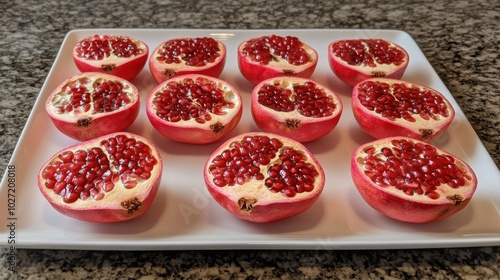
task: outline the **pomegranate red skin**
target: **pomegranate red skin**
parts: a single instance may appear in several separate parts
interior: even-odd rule
[[[52,122],[59,131],[72,138],[79,141],[85,141],[108,134],[125,130],[136,120],[140,111],[140,101],[138,89],[131,83],[126,80],[113,75],[106,74],[98,72],[85,72],[71,77],[60,84],[50,95],[46,101],[45,108]],[[58,114],[54,112],[52,101],[54,97],[57,93],[62,91],[63,88],[68,82],[87,77],[93,78],[97,77],[114,81],[118,81],[129,86],[133,94],[133,102],[125,107],[115,111],[96,114],[83,114],[76,116],[70,116],[63,114]]]
[[[425,86],[400,80],[385,78],[372,78],[363,81],[354,86],[351,100],[352,110],[356,121],[363,130],[375,139],[398,136],[410,137],[419,140],[428,142],[444,133],[451,124],[454,118],[455,114],[453,107],[444,96],[435,90]],[[358,88],[360,84],[369,81],[379,81],[389,83],[399,83],[416,86],[421,88],[430,90],[437,93],[443,98],[443,102],[447,104],[449,116],[446,118],[438,122],[428,122],[420,124],[416,124],[408,122],[395,121],[391,121],[376,114],[368,110],[360,104],[358,97],[359,93]]]
[[[153,51],[148,61],[150,72],[157,83],[161,83],[176,76],[195,74],[205,75],[217,78],[220,76],[224,69],[226,61],[226,46],[221,42],[216,40],[220,49],[219,56],[215,61],[204,66],[189,66],[184,63],[176,64],[175,63],[169,64],[157,61],[156,59],[157,55],[161,50],[165,42],[156,47]],[[175,38],[178,39],[191,39],[189,38]]]
[[[266,198],[263,193],[270,193],[263,184],[250,191],[258,200],[249,211],[242,210],[238,202],[242,197],[244,190],[227,193],[222,189],[227,188],[237,188],[244,189],[246,186],[228,186],[221,188],[215,185],[212,180],[213,178],[209,171],[209,166],[214,156],[218,155],[223,150],[228,147],[231,142],[239,140],[247,136],[263,135],[272,138],[284,139],[287,144],[293,142],[294,147],[308,152],[306,147],[299,143],[291,139],[271,133],[259,132],[249,132],[235,136],[221,144],[212,154],[207,160],[204,167],[204,178],[205,184],[209,192],[216,202],[233,215],[238,218],[255,223],[269,223],[289,218],[300,214],[312,207],[319,198],[324,188],[325,180],[325,173],[317,159],[310,153],[310,159],[314,164],[320,174],[319,177],[320,182],[316,187],[314,192],[307,193],[296,199],[283,199],[281,194],[275,194],[274,198]]]
[[[163,136],[171,140],[182,143],[193,144],[209,144],[220,140],[227,136],[237,125],[241,118],[243,110],[241,96],[237,90],[226,82],[222,80],[209,76],[198,74],[188,74],[180,76],[176,76],[157,85],[149,94],[146,104],[146,112],[149,120],[153,127]],[[194,79],[198,77],[203,77],[222,84],[234,94],[236,101],[236,108],[234,108],[234,114],[224,116],[220,118],[224,128],[221,131],[215,132],[207,125],[200,125],[193,122],[189,123],[182,122],[174,123],[163,120],[156,115],[156,111],[153,107],[152,102],[155,93],[162,89],[165,85],[171,81],[190,78]]]
[[[387,41],[393,46],[397,48],[403,52],[407,59],[402,65],[396,66],[380,66],[377,68],[354,66],[348,64],[344,61],[340,59],[333,54],[333,46],[338,41],[334,41],[328,45],[328,61],[331,69],[338,78],[349,86],[354,87],[358,83],[369,78],[382,77],[397,79],[401,79],[409,63],[409,55],[404,48],[392,42]]]
[[[396,195],[372,182],[364,173],[356,159],[362,150],[371,145],[379,146],[383,142],[387,143],[395,139],[405,139],[416,142],[422,142],[411,138],[399,137],[390,137],[377,140],[359,146],[353,153],[351,160],[351,176],[355,186],[359,193],[367,204],[380,213],[396,220],[411,223],[423,223],[436,222],[447,218],[457,213],[466,207],[470,201],[477,187],[477,178],[471,167],[463,161],[455,157],[471,177],[469,190],[465,194],[462,201],[455,203],[449,200],[435,202],[429,199],[422,201],[418,201],[404,198]],[[450,154],[438,148],[437,148],[440,154]]]
[[[99,60],[88,60],[79,56],[76,52],[78,45],[75,45],[72,52],[73,61],[80,72],[99,72],[117,76],[127,80],[131,80],[139,74],[144,67],[148,59],[149,53],[149,48],[143,41],[133,38],[125,36],[120,37],[126,37],[135,42],[138,47],[143,50],[141,54],[126,58],[122,57],[117,57],[116,55],[112,55],[105,59]],[[98,37],[113,37],[116,35],[102,35]],[[82,40],[91,40],[93,37],[89,37]]]
[[[295,140],[302,143],[314,141],[330,133],[337,125],[342,114],[343,108],[342,102],[338,94],[332,91],[325,86],[306,78],[292,77],[278,77],[264,80],[253,88],[251,100],[251,110],[253,118],[258,127],[264,131],[278,134]],[[336,106],[335,110],[330,116],[314,118],[299,115],[296,111],[288,113],[275,111],[269,108],[264,106],[258,102],[258,90],[267,84],[273,84],[276,80],[286,81],[290,84],[304,84],[308,82],[312,82],[329,94]],[[298,125],[289,125],[290,120],[300,121]]]
[[[160,155],[155,146],[150,141],[143,137],[130,133],[122,132],[107,135],[77,144],[73,146],[65,148],[54,154],[42,167],[38,175],[37,185],[41,193],[53,208],[60,213],[66,216],[86,222],[97,223],[113,223],[131,220],[140,217],[148,211],[156,196],[160,185],[163,168],[163,163]],[[42,176],[42,172],[47,164],[56,159],[58,155],[65,151],[71,150],[74,151],[82,147],[87,147],[97,145],[101,140],[110,138],[118,134],[123,134],[147,143],[152,149],[154,154],[158,160],[158,164],[154,171],[154,175],[149,180],[148,185],[137,191],[131,191],[125,195],[120,195],[108,198],[106,201],[111,200],[106,204],[93,203],[93,205],[86,205],[81,201],[70,204],[63,202],[61,197],[43,185],[44,180]],[[121,202],[133,199],[136,198],[142,203],[140,209],[132,213],[130,213],[121,206]]]
[[[242,75],[251,83],[255,85],[266,79],[282,76],[290,76],[306,78],[310,78],[314,72],[316,68],[318,60],[318,55],[315,49],[303,43],[303,47],[309,55],[311,61],[306,64],[298,66],[295,66],[281,60],[280,64],[274,65],[261,65],[260,63],[251,61],[243,52],[243,49],[248,41],[244,41],[239,45],[237,54],[238,66]]]
[[[307,210],[318,200],[319,196],[312,196],[306,199],[299,201],[283,201],[272,203],[255,205],[252,209],[251,213],[246,211],[242,211],[237,200],[232,200],[220,192],[219,192],[213,187],[209,187],[208,190],[212,197],[224,208],[234,216],[241,219],[256,223],[270,223],[289,218],[305,212]],[[208,186],[209,183],[205,178],[205,182]]]

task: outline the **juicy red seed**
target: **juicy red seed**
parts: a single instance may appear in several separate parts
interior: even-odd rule
[[[219,187],[223,187],[229,184],[228,183],[224,178],[214,178],[214,180],[213,181],[215,185]]]
[[[388,64],[401,65],[407,60],[405,53],[385,40],[375,39],[369,39],[367,40],[343,40],[336,42],[333,46],[333,54],[341,59],[351,65],[375,67],[379,64]]]
[[[114,139],[110,139],[106,142],[100,144],[104,147],[107,146],[106,150],[110,155],[110,160],[111,162],[121,174],[130,173],[146,180],[152,175],[148,170],[152,170],[157,163],[157,160],[152,156],[150,147],[141,142],[131,139],[124,135],[117,135]],[[111,142],[116,144],[113,147]]]
[[[235,107],[234,103],[225,99],[225,91],[217,87],[216,82],[201,77],[195,80],[191,79],[185,79],[181,81],[171,82],[155,94],[153,101],[154,108],[158,117],[166,121],[172,122],[185,121],[193,119],[199,123],[203,123],[212,119],[210,114],[221,115],[226,114],[224,109]]]
[[[201,67],[214,62],[221,54],[221,50],[218,43],[215,39],[207,37],[200,38],[175,39],[165,42],[160,50],[158,51],[156,59],[159,61],[169,64],[175,63],[176,64],[183,62],[189,66],[196,66]]]
[[[433,191],[431,191],[427,193],[424,194],[431,199],[435,199],[434,200],[439,198],[440,196],[437,192]]]
[[[67,186],[61,194],[65,203],[72,203],[79,199],[81,191],[77,190],[73,185],[69,184]]]
[[[60,161],[56,161],[47,166],[45,169],[46,180],[50,182],[56,182],[54,184],[53,191],[63,197],[63,200],[68,203],[71,203],[80,197],[80,192],[78,187],[75,190],[75,186],[82,186],[82,192],[84,187],[88,182],[88,177],[97,177],[88,167],[89,163],[91,166],[97,160],[95,156],[90,156],[85,150],[78,150],[74,152],[69,151],[62,153],[59,157]],[[93,150],[93,155],[97,152],[103,154],[102,150]]]
[[[317,118],[331,116],[336,109],[336,105],[331,97],[325,93],[325,91],[312,82],[305,82],[307,83],[294,85],[292,90],[285,88],[279,83],[265,85],[258,90],[258,102],[262,105],[279,112],[289,112],[296,111],[302,115],[308,117]]]
[[[402,141],[393,140],[391,145],[380,148],[373,146],[364,149],[364,155],[357,161],[364,166],[364,173],[375,183],[381,185],[382,182],[385,186],[393,186],[397,189],[408,195],[423,195],[433,199],[437,199],[441,196],[435,189],[442,184],[447,185],[452,188],[458,188],[464,186],[471,179],[468,175],[466,170],[455,164],[455,158],[449,155],[439,155],[434,147],[429,144],[416,144],[410,141],[400,140]]]
[[[125,183],[124,182],[124,187],[127,189],[131,189],[137,186],[138,182],[137,184],[137,181],[130,181]]]
[[[60,193],[65,189],[67,184],[63,181],[57,181],[54,186],[54,187],[53,191],[58,194],[62,194]]]
[[[410,122],[416,122],[415,116],[419,116],[425,119],[432,119],[437,120],[441,118],[445,118],[449,116],[449,109],[443,99],[436,93],[430,90],[418,87],[414,87],[408,84],[396,83],[391,85],[383,82],[375,81],[368,81],[359,85],[358,90],[358,97],[360,104],[369,110],[373,111],[390,120],[404,119]]]
[[[266,65],[273,61],[278,61],[278,58],[284,59],[293,65],[302,65],[309,62],[310,58],[306,51],[302,42],[297,37],[289,36],[284,37],[275,35],[264,36],[247,41],[243,49],[243,54],[253,61]]]
[[[110,56],[111,50],[110,46],[109,41],[105,39],[101,39],[99,35],[96,35],[89,40],[84,40],[78,43],[76,51],[78,56],[90,60],[101,60],[106,58]]]
[[[119,57],[129,57],[136,56],[143,53],[144,49],[138,47],[138,45],[130,39],[131,38],[121,36],[117,36],[110,40],[110,43],[114,54]]]
[[[294,197],[297,193],[313,191],[316,178],[319,174],[314,165],[308,163],[308,157],[302,152],[289,147],[283,147],[283,143],[278,139],[258,136],[247,137],[239,141],[231,143],[227,150],[224,150],[218,157],[216,155],[209,166],[209,170],[213,177],[214,184],[219,187],[229,186],[233,185],[232,182],[236,184],[243,185],[247,182],[254,179],[259,181],[263,181],[264,185],[272,192],[280,192],[289,197]],[[262,164],[267,170],[266,175],[260,172]],[[262,161],[263,157],[267,160]]]
[[[112,54],[119,57],[130,57],[138,55],[143,53],[144,49],[138,47],[138,46],[134,41],[127,37],[123,36],[113,36],[103,35],[105,36],[94,35],[94,36],[83,40],[78,43],[76,47],[76,52],[78,56],[88,60],[102,60],[108,57]]]
[[[45,187],[50,188],[48,189],[53,189],[55,186],[56,181],[53,179],[51,178],[49,178],[45,180]],[[45,176],[44,177],[45,179]]]
[[[109,192],[113,190],[114,188],[114,184],[111,182],[105,182],[103,185],[102,191],[103,190],[105,192]]]
[[[72,162],[74,154],[72,152],[68,151],[64,152],[59,155],[59,157],[62,161],[63,163],[67,163]]]
[[[94,111],[100,113],[105,112],[109,112],[117,110],[128,105],[132,101],[126,92],[123,91],[124,85],[119,82],[107,81],[103,81],[99,80],[94,83],[93,102]]]
[[[154,157],[151,153],[150,147],[141,142],[122,134],[115,137],[101,141],[100,147],[93,147],[86,150],[67,151],[60,154],[57,159],[44,168],[42,175],[45,180],[45,186],[61,196],[66,203],[71,203],[79,199],[93,199],[98,200],[104,198],[104,193],[111,192],[114,188],[119,179],[118,175],[112,171],[110,166],[114,166],[115,170],[119,170],[121,173],[129,174],[129,179],[126,183],[122,181],[125,187],[131,187],[135,186],[140,182],[147,180],[151,177],[151,172],[158,161]],[[109,154],[109,161],[108,157],[103,150],[104,148]],[[132,166],[135,168],[128,168]]]

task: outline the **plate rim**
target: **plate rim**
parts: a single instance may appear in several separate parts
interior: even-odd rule
[[[412,244],[403,240],[382,242],[375,244],[365,244],[359,241],[353,243],[347,242],[339,244],[334,242],[328,243],[326,238],[323,246],[318,244],[318,240],[307,239],[297,243],[297,239],[289,240],[271,240],[264,242],[253,241],[247,242],[226,240],[218,243],[194,242],[187,244],[178,244],[175,239],[158,249],[158,243],[144,244],[134,244],[130,246],[117,244],[104,246],[94,243],[82,243],[72,246],[68,246],[50,242],[45,243],[27,242],[15,245],[19,248],[62,249],[82,249],[86,250],[93,249],[116,250],[140,250],[144,249],[151,250],[184,249],[182,248],[201,249],[381,249],[426,248],[465,247],[500,245],[500,233],[496,235],[466,238],[436,238],[431,241],[423,241],[424,245],[416,243]],[[55,62],[59,59],[70,36],[78,35],[83,32],[122,31],[161,31],[190,32],[194,31],[203,32],[225,31],[246,33],[263,32],[309,32],[313,31],[330,32],[342,31],[381,32],[388,32],[405,36],[417,44],[409,33],[403,30],[395,29],[363,29],[359,28],[347,29],[316,29],[312,28],[302,29],[223,29],[173,28],[84,28],[80,29],[72,29],[66,33],[52,65],[39,92],[29,116],[16,144],[4,174],[8,171],[7,167],[12,164],[15,157],[22,147],[23,143],[27,141],[26,136],[29,128],[34,122],[36,108],[43,105],[44,101],[41,97],[46,88],[55,68]],[[487,160],[496,167],[493,160],[486,150],[476,132],[473,129],[475,140],[479,140],[479,147],[488,155]],[[4,176],[0,186],[0,193],[4,187],[7,176]],[[7,246],[5,237],[0,243],[0,247]],[[425,58],[425,55],[417,45],[417,49]],[[438,81],[446,87],[438,75]],[[435,69],[431,66],[431,70],[436,75]],[[464,115],[466,122],[470,124]],[[453,97],[453,102],[457,101]],[[0,230],[0,234],[5,233]]]

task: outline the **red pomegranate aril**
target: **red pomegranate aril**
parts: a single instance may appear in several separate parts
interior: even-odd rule
[[[78,43],[76,47],[76,53],[80,56],[86,59],[101,60],[109,56],[111,52],[111,48],[110,48],[108,40],[100,38],[101,37],[95,34],[94,40],[90,41],[91,40],[85,40]]]
[[[312,154],[300,143],[288,138],[268,133],[246,133],[232,138],[223,143],[210,157],[206,162],[204,175],[206,186],[215,200],[230,212],[240,218],[256,222],[267,222],[279,220],[296,215],[306,210],[316,201],[324,186],[324,171]]]
[[[217,57],[220,57],[220,52],[221,50],[217,41],[212,38],[206,37],[198,38],[174,39],[163,44],[161,51],[157,52],[156,59],[168,63],[180,63],[183,61],[190,66],[204,66],[209,63],[213,63]]]
[[[277,60],[276,56],[286,60],[293,65],[302,65],[310,61],[309,55],[307,53],[304,49],[300,48],[302,44],[297,37],[287,36],[283,37],[275,35],[265,36],[258,38],[248,40],[243,48],[243,53],[253,61],[263,64],[268,64],[273,60]]]
[[[162,163],[156,148],[145,138],[129,133],[120,133],[108,135],[65,149],[53,157],[41,168],[39,176],[39,187],[42,193],[55,209],[68,216],[87,221],[98,222],[112,222],[130,219],[140,215],[146,211],[156,193],[161,175]],[[129,213],[129,208],[124,214],[122,207],[113,210],[113,203],[128,200],[131,196],[144,202],[145,209],[135,209]],[[145,172],[139,169],[124,168],[123,162],[133,162],[137,165],[142,160],[153,157],[154,161],[147,159],[152,163],[148,166],[155,174],[153,179],[151,172]],[[132,191],[128,193],[123,193],[121,186]],[[130,152],[120,153],[119,150],[134,151]],[[108,201],[100,204],[95,201]],[[109,148],[114,144],[113,149]]]
[[[452,155],[430,144],[406,137],[396,137],[377,140],[360,146],[353,154],[351,165],[352,178],[358,190],[366,202],[376,210],[388,216],[399,220],[418,223],[439,220],[448,217],[464,208],[472,196],[477,186],[477,180],[472,170],[466,163]],[[399,162],[396,166],[394,162]]]
[[[391,64],[400,65],[406,62],[406,54],[399,49],[389,45],[387,41],[371,39],[367,40],[353,40],[339,41],[333,44],[334,55],[340,57],[350,65],[367,65],[371,67],[376,67],[375,61],[379,64]]]

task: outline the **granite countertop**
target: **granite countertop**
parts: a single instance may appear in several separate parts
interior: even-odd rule
[[[199,28],[222,29],[334,28],[392,29],[404,30],[412,36],[457,101],[498,167],[500,163],[500,87],[498,55],[500,32],[500,5],[498,1],[478,0],[440,1],[428,0],[411,3],[382,0],[378,1],[265,1],[261,0],[227,1],[190,0],[186,1],[142,1],[139,6],[112,1],[85,1],[28,1],[2,1],[2,13],[0,17],[0,134],[0,172],[4,174],[11,155],[35,101],[67,32],[79,28]],[[15,252],[17,279],[176,279],[180,278],[245,279],[321,279],[325,278],[346,279],[500,279],[500,247],[480,247],[475,248],[422,249],[416,250],[257,250],[173,251],[133,252],[19,249]],[[0,249],[0,279],[15,279],[9,269],[9,249]]]

